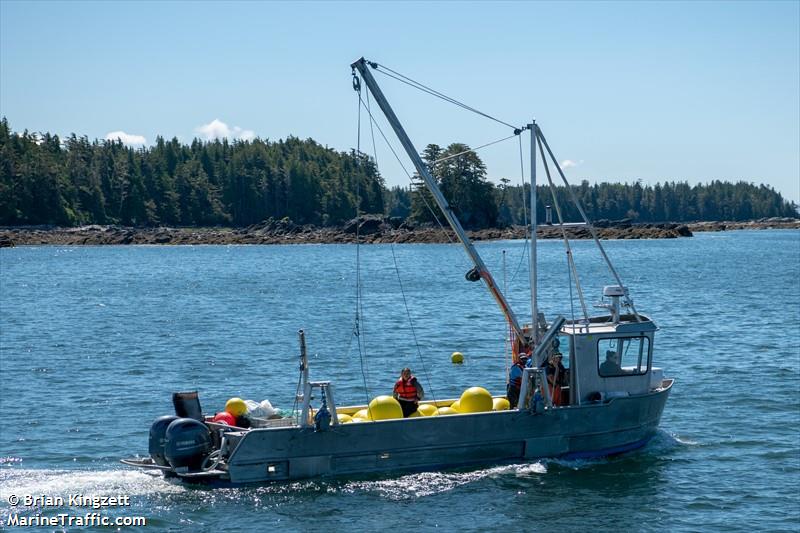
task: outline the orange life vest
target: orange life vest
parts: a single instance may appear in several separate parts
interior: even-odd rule
[[[407,382],[401,378],[395,383],[394,390],[398,395],[400,399],[411,401],[417,401],[418,397],[416,383],[416,378],[412,375]]]

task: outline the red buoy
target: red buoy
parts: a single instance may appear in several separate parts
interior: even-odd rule
[[[212,420],[212,422],[216,423],[225,424],[231,426],[236,426],[236,417],[231,414],[227,412],[221,412],[216,414]]]

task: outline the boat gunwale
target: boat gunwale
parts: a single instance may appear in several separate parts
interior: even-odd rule
[[[601,402],[586,403],[578,405],[555,406],[546,408],[545,412],[535,416],[545,415],[549,412],[574,411],[581,409],[593,409],[604,408],[618,401],[635,400],[647,397],[654,397],[664,394],[669,394],[675,382],[674,378],[663,378],[661,387],[644,393],[626,396],[615,397]],[[432,419],[440,417],[472,417],[492,415],[509,415],[532,414],[531,409],[509,409],[500,411],[488,411],[473,413],[458,413],[443,415],[400,418],[380,420],[371,420],[359,423],[340,423],[336,425],[331,425],[330,429],[334,428],[338,429],[345,426],[359,426],[363,424],[388,423],[400,423],[411,421]],[[314,427],[302,427],[298,425],[291,426],[248,428],[238,432],[244,436],[252,432],[271,431],[293,431],[300,430],[315,431]],[[668,382],[666,386],[663,385]]]

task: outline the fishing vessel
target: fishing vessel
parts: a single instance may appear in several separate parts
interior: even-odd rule
[[[300,330],[300,408],[287,417],[273,419],[252,417],[247,428],[223,423],[203,414],[197,393],[176,393],[173,397],[176,413],[157,419],[150,431],[150,456],[122,460],[127,465],[163,471],[164,475],[188,481],[228,484],[259,483],[315,477],[398,471],[439,469],[459,466],[533,460],[549,457],[597,457],[617,454],[643,447],[655,434],[673,383],[653,361],[655,322],[637,311],[629,292],[618,274],[536,122],[514,129],[515,135],[529,134],[531,145],[531,223],[530,256],[531,322],[521,323],[440,190],[427,165],[422,160],[371,72],[382,66],[362,58],[351,65],[354,89],[361,95],[364,85],[380,108],[473,265],[466,279],[484,283],[508,322],[513,362],[522,361],[518,405],[509,406],[502,394],[487,397],[479,390],[476,397],[420,402],[419,416],[386,415],[385,404],[337,406],[332,381],[311,381],[304,335]],[[537,302],[536,207],[536,154],[540,154],[551,192],[555,190],[550,164],[566,186],[583,221],[568,224],[553,193],[557,221],[550,223],[561,228],[571,277],[580,301],[582,315],[568,319],[560,315],[548,321]],[[600,316],[590,316],[577,274],[566,229],[575,223],[589,229],[614,283],[604,287]],[[560,388],[548,380],[547,362],[562,351],[568,373]]]

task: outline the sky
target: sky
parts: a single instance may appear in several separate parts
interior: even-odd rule
[[[337,150],[360,149],[375,156],[387,185],[407,185],[410,181],[377,130],[375,149],[364,112],[359,143],[357,97],[352,88],[350,64],[362,55],[513,125],[537,121],[570,181],[708,182],[715,179],[769,184],[795,203],[800,203],[800,5],[799,1],[631,2],[79,2],[25,2],[0,0],[0,115],[7,117],[13,130],[85,135],[92,139],[119,138],[133,146],[150,146],[159,135],[188,142],[194,139],[310,138]],[[467,112],[378,74],[378,81],[419,152],[429,143],[481,145],[510,135],[511,129]],[[519,140],[513,138],[479,151],[493,182],[506,177],[516,184],[529,173],[529,137],[524,135],[521,172]],[[395,151],[402,149],[377,109],[372,109]]]

